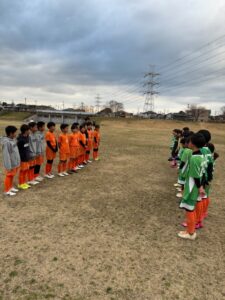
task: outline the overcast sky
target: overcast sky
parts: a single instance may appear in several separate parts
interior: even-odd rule
[[[62,105],[63,100],[66,107],[72,107],[83,102],[90,105],[94,105],[97,92],[102,98],[102,103],[114,99],[125,103],[125,108],[130,111],[142,110],[144,101],[142,84],[144,73],[149,71],[150,65],[155,65],[155,71],[160,73],[160,96],[156,98],[156,111],[174,111],[186,108],[187,104],[193,103],[206,106],[218,111],[221,106],[225,105],[225,0],[79,0],[0,0],[0,99],[14,100],[17,104],[26,97],[29,103],[37,102],[43,104]]]

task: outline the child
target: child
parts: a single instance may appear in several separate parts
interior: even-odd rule
[[[28,180],[29,178],[28,184],[31,185],[37,185],[39,182],[35,180],[34,169],[35,169],[37,154],[37,138],[36,134],[37,130],[37,124],[34,122],[30,122],[29,125],[30,132],[29,137],[29,141],[30,159],[30,165],[28,173]]]
[[[45,138],[46,142],[46,160],[47,160],[45,172],[45,177],[51,179],[55,177],[52,173],[52,166],[58,150],[58,147],[56,137],[54,133],[55,129],[55,125],[56,126],[54,122],[49,122],[47,125],[48,131],[46,134]]]
[[[44,178],[40,176],[40,171],[42,163],[43,165],[44,159],[44,147],[43,142],[44,144],[44,139],[45,123],[41,121],[37,123],[37,127],[38,131],[36,132],[37,140],[37,154],[36,163],[34,171],[35,180],[40,182],[43,181]]]
[[[99,159],[99,153],[100,137],[100,127],[99,125],[95,125],[95,127],[93,135],[94,142],[93,143],[93,159],[96,161],[100,160]]]
[[[13,188],[13,180],[19,168],[20,164],[20,158],[19,151],[17,145],[16,136],[17,128],[14,126],[8,126],[5,128],[6,136],[7,137],[3,137],[2,141],[3,161],[4,166],[6,171],[6,175],[4,183],[4,194],[7,196],[15,196],[18,191],[18,189]]]
[[[78,160],[79,142],[79,132],[78,123],[75,123],[71,126],[71,131],[73,132],[69,135],[69,139],[70,155],[69,169],[71,173],[76,173],[79,168],[77,167],[78,163],[77,158]]]
[[[204,157],[200,150],[205,144],[205,139],[203,135],[199,133],[190,136],[189,148],[193,150],[190,162],[189,169],[185,183],[183,197],[179,207],[186,210],[187,230],[179,232],[178,236],[185,239],[195,240],[196,236],[195,228],[196,224],[196,207],[197,201],[200,195],[202,197],[205,193],[204,189],[202,185],[202,181],[204,169]]]
[[[59,136],[58,141],[59,148],[59,152],[60,160],[58,166],[58,176],[62,177],[70,175],[66,172],[67,167],[67,163],[69,158],[70,158],[70,154],[69,139],[68,133],[69,125],[67,124],[61,124],[60,128],[62,132]]]
[[[85,133],[86,129],[84,124],[80,126],[79,139],[79,150],[78,167],[80,168],[84,168],[85,163],[86,164],[85,160],[85,156],[87,147],[86,142],[87,142],[86,139],[86,135]]]
[[[92,124],[89,120],[89,122],[87,122],[87,146],[85,160],[89,163],[93,162],[90,159],[90,154],[92,150],[93,146],[93,135]]]
[[[25,124],[23,124],[20,129],[21,133],[18,137],[17,139],[17,143],[19,151],[21,161],[19,175],[19,181],[18,188],[22,190],[25,190],[31,187],[27,182],[28,182],[28,176],[30,165],[30,158],[29,139],[29,126]]]
[[[175,133],[174,138],[174,142],[171,153],[172,162],[171,165],[172,168],[176,168],[177,167],[177,163],[176,161],[179,150],[179,139],[180,139],[182,135],[182,131],[178,129],[175,129],[173,132]]]

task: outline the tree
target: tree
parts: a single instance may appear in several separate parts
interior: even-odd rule
[[[118,102],[114,100],[112,100],[107,103],[105,104],[107,105],[106,108],[110,108],[114,113],[124,109],[124,107],[123,103]]]
[[[204,114],[204,112],[208,111],[207,110],[206,108],[202,106],[193,105],[192,104],[188,110],[187,109],[187,114],[191,116],[192,116],[194,121],[198,121],[200,116]]]

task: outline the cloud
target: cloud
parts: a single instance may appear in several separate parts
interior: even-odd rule
[[[18,101],[23,97],[34,98],[42,103],[53,103],[57,104],[62,100],[69,105],[83,101],[89,104],[94,104],[95,93],[101,93],[104,102],[114,98],[124,102],[128,110],[135,110],[139,106],[143,106],[143,101],[141,81],[150,64],[154,64],[161,74],[161,87],[162,95],[157,100],[159,109],[171,107],[175,110],[191,102],[220,104],[224,102],[223,95],[224,90],[222,78],[225,56],[225,38],[196,52],[199,47],[225,33],[223,29],[225,6],[224,1],[218,0],[216,6],[213,0],[186,1],[182,0],[144,0],[140,1],[130,0],[116,0],[112,1],[94,0],[77,1],[73,0],[36,0],[32,1],[24,0],[14,0],[13,4],[6,0],[0,0],[0,95],[2,99],[14,99]],[[170,62],[186,55],[187,59],[167,66]]]

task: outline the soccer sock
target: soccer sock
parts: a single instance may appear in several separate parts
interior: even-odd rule
[[[63,163],[59,162],[58,167],[58,173],[61,173],[62,169],[62,164]]]
[[[190,212],[188,211],[186,212],[187,226],[187,231],[189,234],[193,234],[195,232],[196,218],[196,212],[194,211]]]
[[[39,165],[35,165],[34,170],[34,176],[35,178],[39,176],[41,166]]]
[[[62,166],[63,172],[66,172],[67,166],[67,162],[63,162]]]
[[[13,176],[6,175],[4,183],[4,192],[9,192],[13,185]]]
[[[33,181],[34,179],[34,167],[31,167],[28,172],[28,177],[29,181]]]
[[[25,183],[25,171],[24,170],[20,170],[19,175],[19,185],[21,185]]]
[[[203,201],[199,201],[198,203],[197,201],[196,208],[196,223],[198,224],[202,222],[203,216]]]

